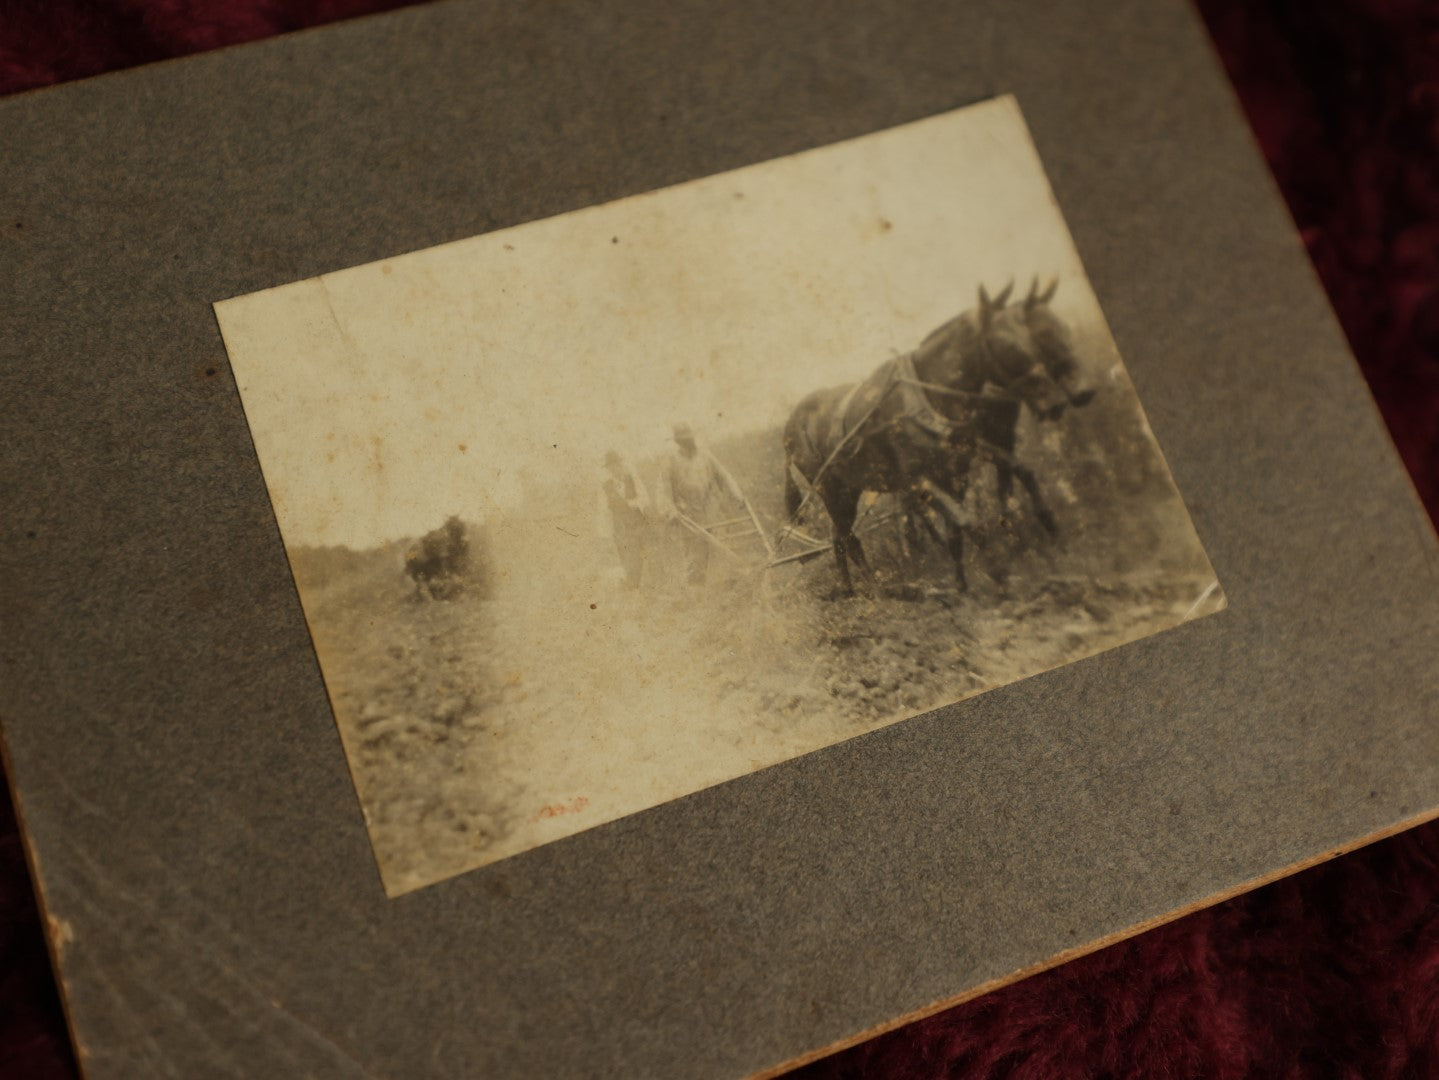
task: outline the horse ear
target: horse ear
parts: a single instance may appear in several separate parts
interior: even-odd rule
[[[1057,275],[1051,282],[1049,286],[1039,298],[1039,303],[1048,303],[1056,293],[1059,282]]]
[[[994,306],[982,282],[978,287],[979,316],[981,327],[987,327],[991,320]]]
[[[1006,305],[1013,290],[1014,284],[1012,279],[996,297],[994,301],[994,308],[1001,309]]]
[[[1029,290],[1024,302],[1026,310],[1032,309],[1038,301],[1039,284],[1037,275],[1033,276]]]

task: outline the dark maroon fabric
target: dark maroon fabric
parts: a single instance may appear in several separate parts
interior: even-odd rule
[[[1156,1077],[1439,1078],[1439,824],[1420,828],[875,1039],[803,1069],[805,1077],[980,1078]],[[1439,1],[1424,0],[1200,0],[1201,10],[1400,450],[1432,515],[1439,518]],[[403,5],[394,0],[0,0],[0,93],[8,93]],[[0,800],[0,1076],[58,1080],[76,1076],[12,814]]]

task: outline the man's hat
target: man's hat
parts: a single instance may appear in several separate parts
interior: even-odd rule
[[[674,425],[673,430],[673,437],[676,442],[687,441],[694,441],[694,431],[688,423],[681,422]]]

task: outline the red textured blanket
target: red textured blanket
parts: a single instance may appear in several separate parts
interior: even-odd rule
[[[812,1077],[1439,1077],[1439,823],[1378,844],[835,1055],[801,1071]],[[1199,0],[1205,18],[1402,455],[1432,515],[1439,519],[1439,3],[1423,0]],[[0,95],[402,5],[389,0],[0,0]],[[0,799],[0,1076],[57,1080],[76,1076],[8,797]]]

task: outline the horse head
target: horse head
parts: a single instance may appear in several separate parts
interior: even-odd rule
[[[965,371],[958,384],[972,391],[988,385],[1029,407],[1039,419],[1056,420],[1068,406],[1085,406],[1095,395],[1077,358],[1069,326],[1049,306],[1057,287],[1057,279],[1041,292],[1036,278],[1023,302],[1009,303],[1012,284],[992,298],[981,285],[978,306],[961,320],[970,331],[966,347],[956,350]]]
[[[936,343],[946,338],[949,348],[928,350],[922,345],[916,362],[928,352],[936,359],[930,363],[930,379],[973,394],[989,388],[1026,405],[1041,418],[1059,414],[1067,402],[1066,394],[1040,361],[1040,351],[1022,305],[1008,303],[1014,286],[1012,282],[992,298],[982,284],[978,288],[978,305],[931,336]]]
[[[972,395],[991,388],[1003,396],[1027,406],[1039,419],[1057,419],[1067,407],[1087,405],[1095,394],[1078,359],[1069,327],[1049,306],[1057,287],[1057,279],[1041,292],[1036,278],[1025,300],[1011,303],[1012,282],[992,298],[983,284],[978,287],[978,304],[930,333],[912,355],[916,370],[924,381]]]
[[[1053,278],[1047,288],[1041,290],[1036,276],[1025,299],[1018,307],[1027,326],[1036,357],[1048,376],[1063,392],[1065,401],[1049,418],[1056,418],[1063,409],[1063,404],[1079,407],[1089,404],[1096,392],[1077,357],[1070,328],[1053,310],[1050,303],[1058,288],[1058,278]]]

